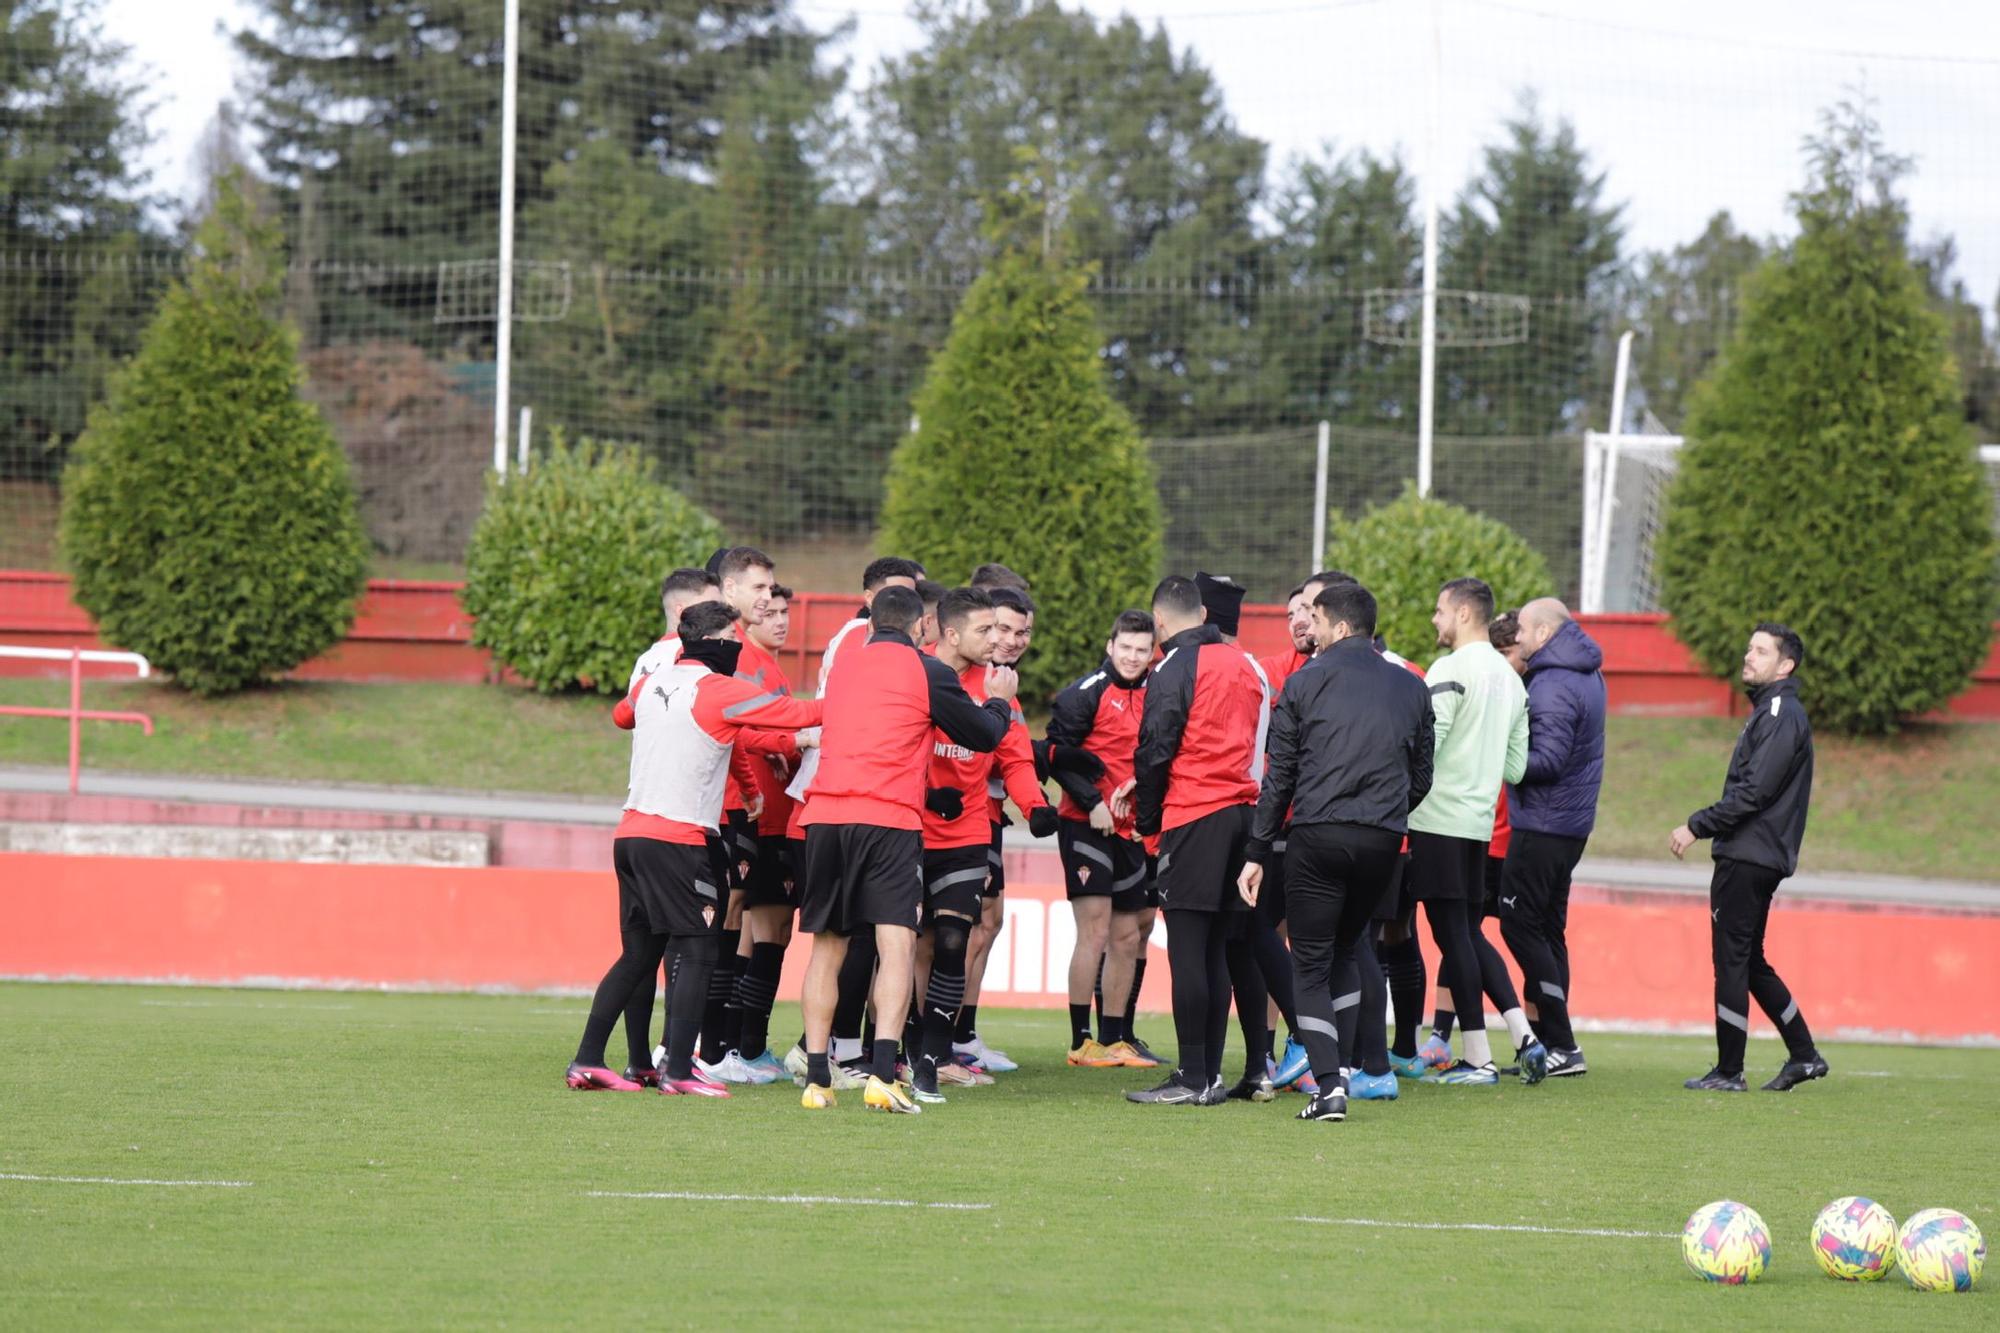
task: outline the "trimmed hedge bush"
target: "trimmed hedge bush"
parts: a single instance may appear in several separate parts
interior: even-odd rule
[[[1484,580],[1493,588],[1497,610],[1516,609],[1529,599],[1553,594],[1554,582],[1543,557],[1503,523],[1439,499],[1419,497],[1412,483],[1393,503],[1371,508],[1357,520],[1329,514],[1327,566],[1354,575],[1378,600],[1378,631],[1393,651],[1426,666],[1440,655],[1431,618],[1440,586],[1452,579],[1469,575]]]
[[[260,221],[240,189],[231,182],[197,235],[197,252],[186,279],[169,290],[132,363],[115,377],[108,400],[93,411],[65,474],[60,540],[78,604],[91,613],[107,641],[143,654],[181,686],[203,696],[221,695],[280,675],[337,643],[349,629],[365,582],[369,552],[345,455],[316,409],[301,398],[296,333],[276,317],[282,244],[276,224]]]
[[[660,583],[674,567],[701,566],[723,539],[717,522],[655,477],[652,463],[631,448],[582,439],[572,448],[558,429],[529,472],[502,480],[489,477],[484,508],[470,538],[463,606],[475,619],[472,640],[544,693],[579,687],[609,694],[622,691],[634,658],[663,632]]]
[[[1030,580],[1038,607],[1033,647],[1022,665],[1022,697],[1041,700],[1099,660],[1114,617],[1123,608],[1143,606],[1161,566],[1161,518],[1154,477],[1135,424],[1110,391],[1099,352],[1101,338],[1085,296],[1086,276],[1040,256],[1010,248],[969,289],[915,400],[918,429],[899,444],[891,459],[878,549],[921,560],[939,582],[959,584],[982,562],[1001,561]]]
[[[1800,633],[1808,651],[1800,692],[1817,725],[1858,733],[1892,732],[1901,718],[1938,708],[1961,689],[1990,646],[1995,605],[1995,556],[1991,503],[1964,416],[1942,319],[1929,308],[1922,279],[1905,252],[1906,220],[1878,167],[1888,161],[1864,116],[1848,108],[1817,147],[1818,181],[1796,198],[1801,236],[1753,275],[1737,328],[1712,377],[1696,388],[1658,550],[1663,598],[1677,634],[1713,672],[1733,678],[1755,623],[1782,620]]]

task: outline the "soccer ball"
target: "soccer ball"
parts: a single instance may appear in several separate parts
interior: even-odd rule
[[[1737,1286],[1756,1281],[1764,1272],[1771,1254],[1769,1232],[1756,1210],[1736,1201],[1722,1200],[1704,1206],[1691,1215],[1684,1228],[1682,1240],[1683,1257],[1690,1270],[1707,1281]]]
[[[1886,1209],[1868,1198],[1850,1196],[1835,1200],[1824,1207],[1813,1224],[1811,1238],[1813,1254],[1821,1269],[1831,1277],[1848,1281],[1874,1281],[1894,1268],[1897,1231],[1896,1220]]]
[[[1940,1292],[1969,1291],[1976,1285],[1984,1265],[1985,1245],[1978,1227],[1964,1215],[1950,1209],[1936,1208],[1919,1212],[1906,1222],[1896,1244],[1895,1259],[1909,1285],[1916,1290]]]

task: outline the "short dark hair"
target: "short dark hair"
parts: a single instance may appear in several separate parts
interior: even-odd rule
[[[990,595],[994,609],[1009,609],[1025,615],[1034,615],[1037,605],[1024,587],[1019,588],[1009,585],[987,585],[982,588]],[[983,585],[973,584],[977,588]]]
[[[947,590],[944,584],[926,578],[918,578],[916,591],[927,608],[937,606]]]
[[[1316,572],[1308,576],[1300,585],[1300,590],[1313,583],[1318,583],[1325,587],[1338,584],[1355,583],[1359,581],[1352,575],[1342,570],[1327,569]]]
[[[1030,586],[1027,580],[1004,564],[990,562],[979,565],[972,573],[968,581],[971,586],[988,590],[999,588],[1011,588],[1027,592]]]
[[[783,600],[788,602],[794,597],[794,590],[787,586],[774,583],[769,595],[771,601]]]
[[[1510,610],[1501,613],[1493,618],[1487,625],[1489,641],[1495,649],[1504,649],[1515,646],[1519,640],[1520,627],[1519,612]]]
[[[734,607],[722,602],[702,602],[689,607],[681,616],[677,632],[683,640],[699,640],[715,637],[740,618]]]
[[[1330,624],[1344,622],[1353,634],[1371,639],[1376,629],[1377,602],[1372,593],[1358,582],[1350,580],[1330,583],[1315,598],[1313,604],[1321,610]]]
[[[663,581],[661,589],[661,599],[663,604],[670,598],[678,594],[700,594],[711,588],[719,588],[719,580],[705,569],[688,567],[672,570]]]
[[[871,603],[870,616],[873,628],[876,632],[889,631],[908,633],[924,616],[924,605],[915,591],[898,587],[883,587]]]
[[[979,610],[992,610],[994,603],[986,590],[974,587],[961,587],[944,591],[937,603],[937,612],[940,628],[961,628],[969,614]]]
[[[1202,611],[1202,602],[1199,588],[1193,580],[1184,576],[1170,575],[1161,580],[1154,589],[1151,601],[1153,608],[1164,608],[1184,616],[1196,616]]]
[[[1287,606],[1292,599],[1302,596],[1307,584],[1302,583],[1290,590],[1285,599]]]
[[[891,577],[906,577],[914,580],[923,576],[922,567],[912,560],[895,556],[884,556],[873,560],[865,567],[862,580],[863,591],[873,591],[882,587]]]
[[[1471,608],[1482,625],[1490,624],[1495,612],[1495,597],[1489,585],[1476,577],[1467,576],[1450,580],[1441,586],[1440,592],[1456,605]]]
[[[757,548],[746,546],[736,546],[725,551],[716,563],[715,570],[718,580],[735,577],[753,568],[764,568],[775,572],[775,564],[769,556]]]
[[[1126,633],[1144,633],[1151,637],[1157,637],[1157,628],[1155,620],[1149,613],[1135,609],[1127,609],[1119,613],[1115,619],[1111,632],[1112,639]]]
[[[1777,644],[1781,660],[1791,660],[1795,673],[1805,665],[1805,649],[1801,637],[1784,623],[1767,621],[1758,623],[1752,633],[1763,633],[1772,637]]]

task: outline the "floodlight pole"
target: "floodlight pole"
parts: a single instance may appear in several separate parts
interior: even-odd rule
[[[514,260],[516,125],[517,120],[520,0],[506,0],[504,13],[500,207],[496,315],[496,375],[493,419],[494,469],[504,479],[508,466],[508,453]]]
[[[1426,139],[1425,216],[1423,251],[1419,425],[1417,484],[1419,495],[1428,496],[1432,490],[1435,380],[1436,376],[1436,319],[1439,201],[1441,169],[1440,134],[1441,112],[1441,23],[1440,0],[1431,0]]]

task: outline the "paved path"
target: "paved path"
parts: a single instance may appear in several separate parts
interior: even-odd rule
[[[611,826],[620,818],[619,796],[596,799],[528,794],[471,792],[429,788],[325,784],[86,772],[81,781],[82,794],[183,802],[439,815],[465,818]],[[1781,892],[1797,897],[1906,906],[2000,909],[2000,884],[1808,871],[1789,880]],[[1710,862],[1633,861],[1585,857],[1576,874],[1577,882],[1606,887],[1706,894]],[[65,792],[67,773],[55,768],[0,767],[0,791]],[[1008,830],[1009,847],[1052,849],[1052,843],[1035,841],[1018,827]]]

